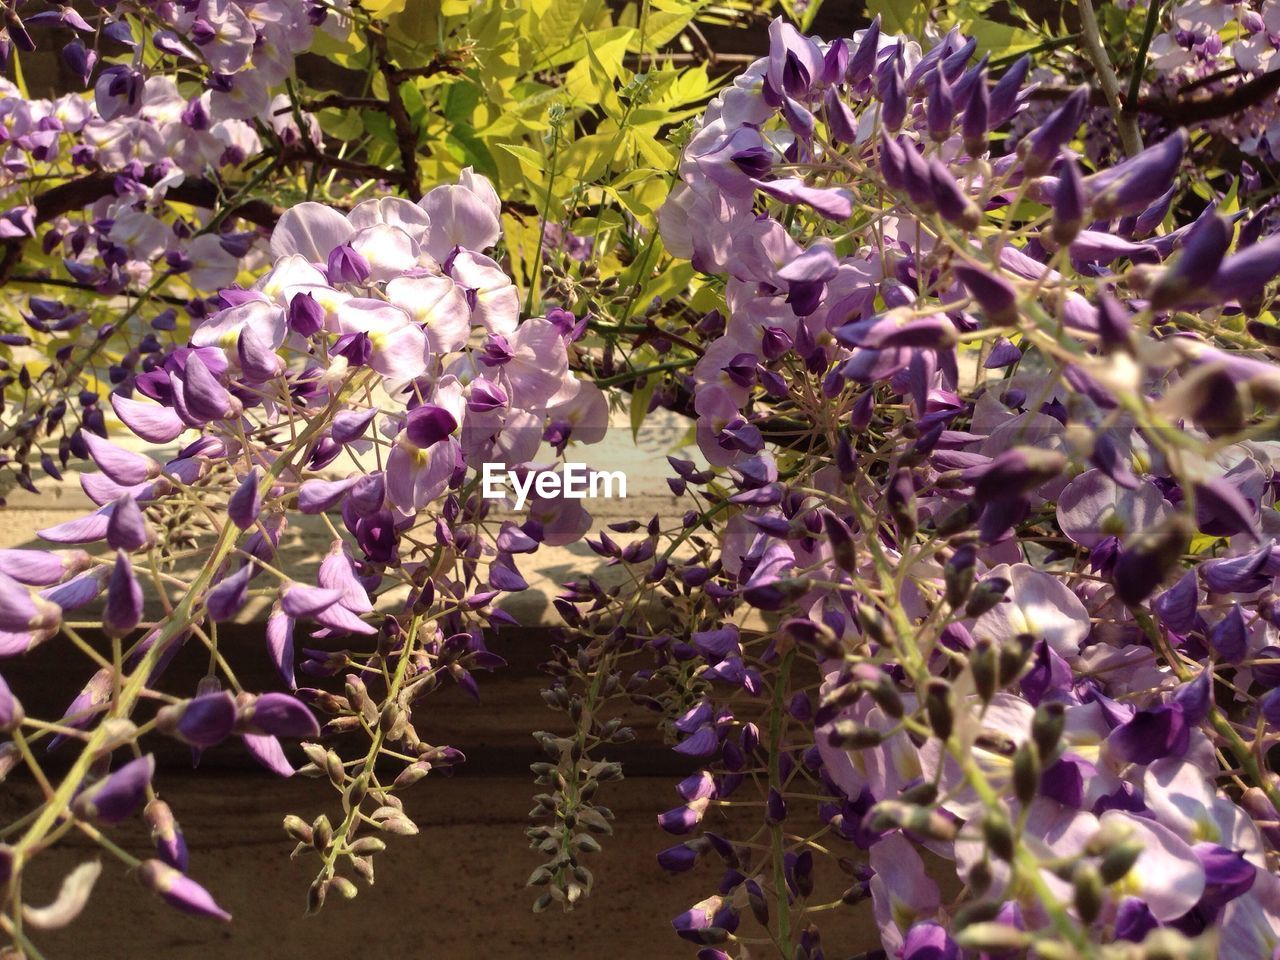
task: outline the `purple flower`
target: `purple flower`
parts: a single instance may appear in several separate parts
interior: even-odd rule
[[[230,921],[231,915],[221,908],[204,888],[168,864],[158,859],[148,859],[138,867],[137,876],[142,885],[157,894],[166,902],[185,913],[211,917],[225,922]]]
[[[945,928],[936,922],[927,921],[913,924],[907,931],[901,955],[903,960],[960,960],[960,949],[948,934]]]
[[[289,328],[301,336],[310,338],[324,328],[325,312],[312,294],[304,292],[294,295],[290,301],[287,313]]]
[[[1167,309],[1195,299],[1195,295],[1210,282],[1218,270],[1229,247],[1231,239],[1231,229],[1226,220],[1214,213],[1197,224],[1184,243],[1176,260],[1161,273],[1150,294],[1152,309]]]
[[[281,608],[285,614],[295,619],[314,618],[336,604],[342,597],[341,591],[319,587],[314,587],[296,583],[291,583],[286,586],[281,595]]]
[[[144,483],[160,475],[160,465],[147,455],[127,451],[88,431],[81,431],[81,435],[90,456],[107,477],[123,486],[132,486]]]
[[[815,42],[802,34],[781,18],[776,18],[769,24],[769,55],[766,79],[770,93],[775,98],[790,97],[803,100],[808,97],[813,86],[823,75],[825,67],[822,54]]]
[[[236,706],[234,697],[226,691],[200,695],[187,701],[162,708],[157,715],[157,725],[160,730],[200,750],[208,749],[218,745],[231,735],[236,722]]]
[[[210,590],[205,600],[205,605],[211,618],[217,623],[232,619],[244,606],[248,599],[248,584],[255,564],[247,563],[235,572],[225,578]]]
[[[1188,143],[1188,133],[1180,127],[1176,132],[1161,142],[1114,166],[1091,176],[1085,182],[1095,217],[1109,219],[1126,214],[1139,212],[1167,191],[1173,183]]]
[[[299,488],[297,499],[298,509],[304,514],[316,514],[325,512],[338,504],[360,478],[356,476],[341,480],[331,481],[315,479],[304,481]]]
[[[159,858],[166,864],[179,871],[186,871],[188,860],[188,851],[184,836],[174,817],[171,809],[165,801],[154,799],[149,802],[144,810],[144,817],[150,827],[152,840]]]
[[[1246,656],[1248,641],[1248,631],[1244,619],[1243,612],[1239,604],[1233,604],[1227,613],[1211,630],[1209,636],[1210,643],[1219,656],[1228,663],[1239,663]]]
[[[1062,147],[1074,137],[1082,122],[1088,105],[1089,91],[1087,85],[1075,88],[1061,104],[1053,111],[1020,148],[1027,173],[1034,176],[1047,170],[1057,157]]]
[[[1113,730],[1106,742],[1114,755],[1127,763],[1146,764],[1162,758],[1183,756],[1189,745],[1189,731],[1182,708],[1175,704],[1164,704],[1145,710],[1140,710],[1128,721]]]
[[[227,502],[227,515],[239,529],[246,530],[255,525],[262,510],[262,500],[260,486],[260,469],[254,466],[244,478]]]
[[[42,630],[56,627],[61,622],[61,611],[56,605],[41,597],[31,594],[20,582],[0,571],[0,631],[19,633],[34,630]]]
[[[126,493],[117,500],[108,521],[106,536],[108,545],[114,549],[130,552],[139,550],[149,545],[152,541],[152,534],[142,511],[131,494]]]
[[[1017,291],[1007,280],[987,270],[963,264],[957,264],[952,270],[979,306],[992,326],[1013,326],[1017,320]]]
[[[107,595],[102,617],[103,630],[112,636],[123,637],[137,627],[142,618],[144,601],[142,588],[134,572],[129,556],[122,550],[117,550],[116,559],[107,587]]]
[[[72,808],[77,816],[102,824],[117,824],[129,818],[141,807],[146,797],[146,791],[154,775],[155,760],[153,755],[149,754],[132,760],[79,794],[72,803]]]
[[[12,692],[4,679],[0,676],[0,731],[8,733],[20,726],[25,717],[25,712],[20,702]]]
[[[175,439],[188,427],[176,411],[166,407],[126,397],[120,394],[113,393],[110,399],[113,408],[124,424],[135,434],[145,440],[155,443],[167,443]]]
[[[281,693],[267,693],[259,696],[240,709],[237,725],[239,732],[265,736],[282,737],[290,739],[301,739],[319,736],[320,730],[314,715],[305,705],[292,696]]]
[[[371,269],[369,261],[349,244],[340,244],[328,253],[326,273],[331,284],[347,283],[360,285],[370,277]]]
[[[672,873],[686,872],[696,865],[699,854],[698,848],[694,844],[688,843],[681,843],[660,852],[657,857],[658,863],[661,868]]]

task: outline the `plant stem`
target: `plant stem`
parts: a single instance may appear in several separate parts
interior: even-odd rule
[[[611,377],[603,378],[595,380],[597,386],[603,388],[627,382],[654,373],[685,368],[696,363],[696,358],[688,358],[680,360],[671,361],[638,370],[626,371]]]
[[[1151,40],[1159,21],[1162,0],[1149,0],[1148,12],[1142,37],[1140,39],[1124,105],[1124,110],[1129,113],[1133,113],[1138,109],[1142,78],[1145,71],[1147,58]]]
[[[1140,152],[1143,146],[1136,117],[1125,111],[1120,84],[1102,41],[1098,24],[1091,0],[1079,0],[1078,6],[1085,48],[1093,65],[1098,72],[1099,80],[1112,111],[1120,138],[1126,154],[1132,156]]]
[[[796,653],[794,646],[783,656],[774,686],[770,710],[769,786],[781,794],[783,787],[781,773],[781,746],[785,706],[785,695]],[[783,832],[780,824],[775,824],[770,828],[772,849],[775,896],[778,906],[778,941],[784,960],[789,957],[791,945],[791,907],[785,875]]]

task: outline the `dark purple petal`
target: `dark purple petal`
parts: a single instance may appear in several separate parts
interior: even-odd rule
[[[319,725],[309,708],[295,697],[282,693],[265,693],[241,709],[237,728],[243,733],[292,739],[315,737],[319,735]]]
[[[146,790],[154,775],[155,764],[154,755],[148,754],[129,762],[79,794],[72,803],[72,807],[77,816],[103,824],[116,824],[128,819],[141,807],[146,798]]]

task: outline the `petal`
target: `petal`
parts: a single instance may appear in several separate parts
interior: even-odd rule
[[[349,241],[355,231],[345,216],[332,208],[322,204],[308,201],[296,205],[286,210],[277,223],[272,233],[270,244],[273,255],[281,258],[296,253],[312,263],[324,263],[332,250],[339,245]]]

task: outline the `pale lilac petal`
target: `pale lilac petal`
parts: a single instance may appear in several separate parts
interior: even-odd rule
[[[459,350],[467,343],[471,330],[471,311],[462,292],[454,281],[447,277],[402,277],[391,280],[386,286],[385,291],[389,301],[402,309],[415,321],[424,326],[430,351],[434,354],[445,354]]]
[[[323,204],[309,201],[292,206],[283,213],[272,232],[270,244],[272,254],[278,258],[294,254],[300,255],[312,263],[324,263],[332,250],[341,244],[348,242],[355,232],[345,216],[333,208]]]
[[[997,566],[990,571],[990,576],[1007,578],[1011,584],[1007,600],[978,618],[972,628],[973,637],[1005,643],[1022,633],[1045,639],[1053,651],[1066,658],[1075,656],[1090,630],[1088,611],[1078,597],[1059,579],[1025,564]]]
[[[1165,922],[1181,917],[1197,903],[1205,888],[1205,874],[1191,847],[1166,827],[1155,821],[1133,816],[1119,810],[1109,810],[1101,815],[1100,822],[1104,827],[1116,821],[1133,831],[1132,836],[1143,849],[1128,878],[1139,886],[1135,894],[1143,899],[1158,920]]]
[[[472,322],[486,328],[490,333],[509,334],[515,330],[519,319],[519,293],[509,277],[493,260],[480,254],[465,250],[453,258],[450,268],[451,276],[457,283],[471,291],[474,299]]]
[[[501,226],[497,215],[484,197],[461,185],[442,185],[432,190],[419,202],[431,221],[425,251],[437,261],[443,262],[456,247],[479,252],[495,246],[501,234]]]
[[[245,734],[242,739],[250,754],[264,767],[282,777],[290,777],[296,772],[288,760],[278,739],[274,736],[253,734]]]

